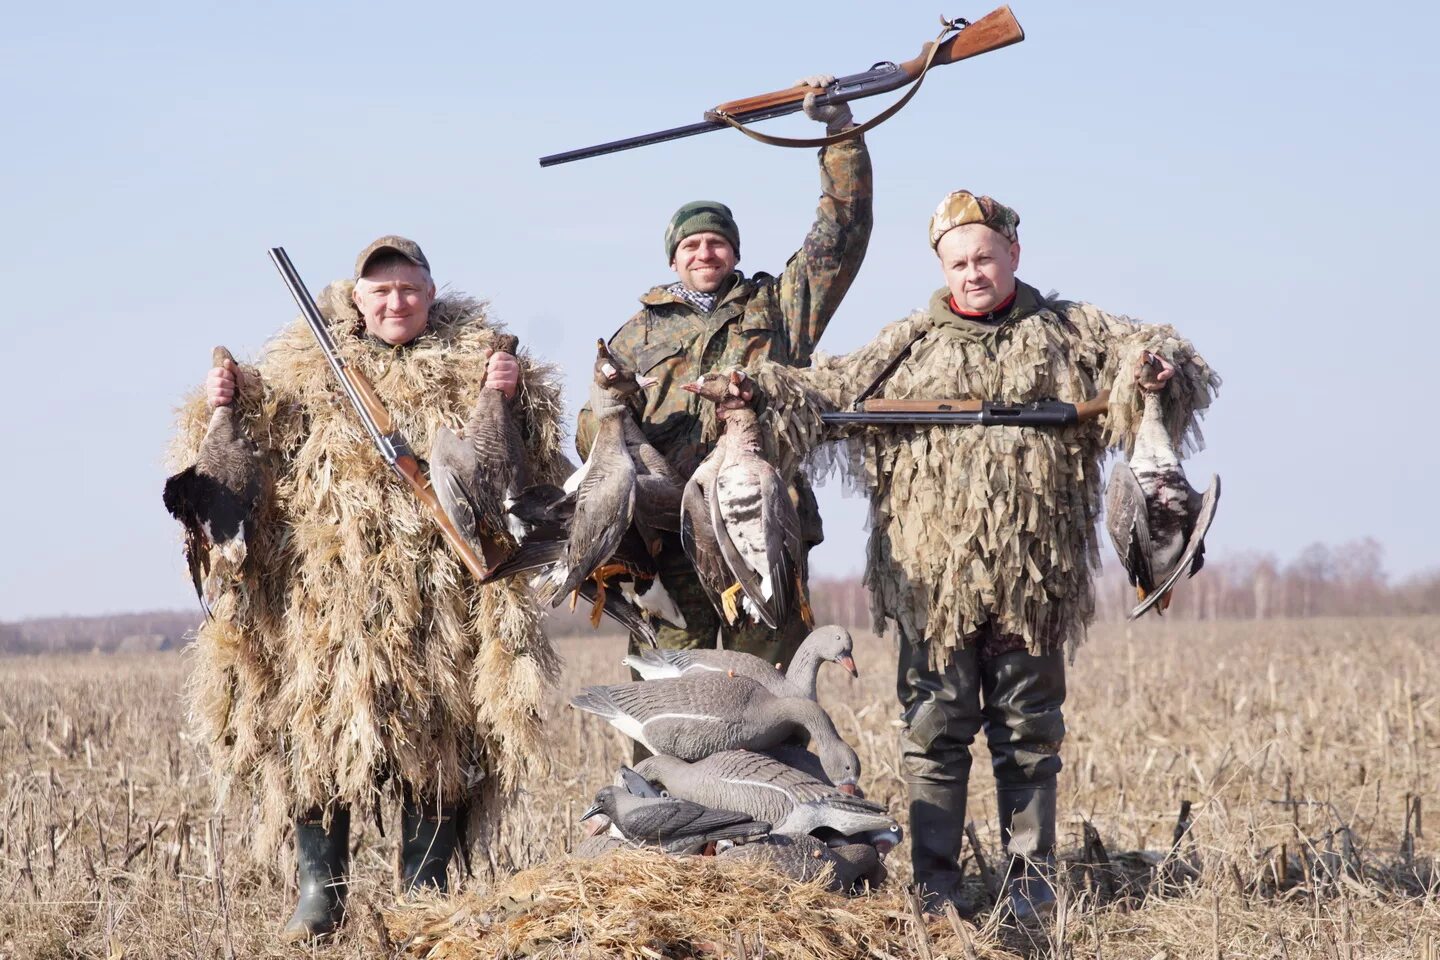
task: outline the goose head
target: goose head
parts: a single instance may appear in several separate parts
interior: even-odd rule
[[[853,638],[847,629],[838,625],[830,625],[817,628],[806,641],[813,639],[812,649],[820,659],[840,664],[852,677],[858,678],[858,669],[853,658]]]
[[[737,369],[726,371],[711,371],[704,373],[691,383],[683,384],[682,389],[695,394],[714,404],[722,411],[750,407],[753,402],[753,386],[743,372]]]
[[[597,355],[594,367],[594,382],[596,386],[622,399],[628,398],[659,382],[656,378],[640,375],[622,365],[610,352],[604,339],[598,339],[597,344]]]

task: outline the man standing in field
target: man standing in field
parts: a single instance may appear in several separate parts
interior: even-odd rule
[[[791,365],[808,365],[816,344],[858,272],[866,250],[873,221],[871,163],[863,139],[859,136],[820,149],[822,195],[816,219],[799,251],[793,255],[779,276],[758,272],[749,278],[735,269],[740,259],[740,232],[727,205],[698,200],[681,206],[664,230],[665,256],[677,280],[654,287],[640,299],[643,307],[609,340],[609,349],[623,364],[658,381],[643,397],[645,408],[636,411],[643,433],[684,478],[689,478],[714,444],[701,414],[707,404],[681,387],[707,371],[744,364],[760,358]],[[726,624],[707,598],[676,535],[665,535],[658,558],[661,582],[686,619],[684,628],[657,622],[659,646],[672,649],[714,647],[722,635],[725,647],[753,653],[770,662],[788,663],[807,631],[797,612],[777,632],[756,624]],[[810,486],[801,478],[792,488],[807,549],[824,539],[818,509]],[[827,134],[836,134],[854,125],[847,103],[816,107],[812,93],[803,104],[806,115],[826,124]],[[596,426],[587,406],[577,421],[577,450],[588,457]],[[823,89],[835,78],[816,75],[801,84]],[[630,650],[637,653],[639,643],[632,636]]]
[[[293,828],[300,900],[283,933],[292,941],[333,932],[344,912],[351,815],[378,816],[383,798],[398,800],[401,888],[447,887],[447,865],[469,830],[494,827],[518,775],[541,752],[538,713],[541,691],[556,669],[534,601],[512,580],[482,587],[469,574],[409,490],[394,478],[349,406],[305,322],[297,320],[271,340],[255,367],[218,366],[183,408],[172,454],[178,467],[195,461],[212,408],[233,404],[243,429],[260,447],[262,490],[240,575],[225,585],[199,635],[190,703],[224,790],[236,784],[257,800],[256,847],[270,851]],[[385,406],[418,451],[428,450],[436,427],[461,425],[484,389],[511,396],[536,480],[562,479],[560,398],[552,370],[492,348],[500,329],[477,300],[452,293],[438,298],[427,258],[413,241],[389,235],[369,244],[358,257],[353,280],[332,283],[317,300],[342,357],[370,379]]]
[[[1199,446],[1196,416],[1208,406],[1220,380],[1191,346],[1168,326],[1136,324],[1083,303],[1054,299],[1015,278],[1020,256],[1017,213],[992,199],[957,190],[943,199],[930,222],[930,239],[945,280],[925,309],[884,328],[869,344],[845,356],[818,359],[808,371],[763,364],[754,370],[780,444],[806,449],[821,436],[820,411],[847,408],[859,399],[971,399],[1018,403],[1055,398],[1076,404],[1109,389],[1109,413],[1101,420],[1063,428],[879,425],[854,430],[847,439],[852,479],[864,487],[871,504],[866,576],[877,632],[894,623],[900,640],[897,689],[903,711],[902,770],[910,790],[910,837],[915,878],[932,909],[957,896],[972,741],[983,727],[994,768],[1002,843],[1008,855],[1007,906],[1021,920],[1048,911],[1054,896],[1050,882],[1056,836],[1056,782],[1064,733],[1065,647],[1079,644],[1095,610],[1090,568],[1098,563],[1096,522],[1100,509],[1100,461],[1109,448],[1131,449],[1139,423],[1144,390],[1162,391],[1166,425],[1177,445],[1186,437]],[[1163,373],[1141,380],[1146,352],[1163,359]]]

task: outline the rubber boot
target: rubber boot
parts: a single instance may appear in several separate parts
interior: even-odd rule
[[[955,901],[959,892],[961,876],[959,861],[964,836],[967,795],[967,785],[964,781],[945,783],[909,783],[909,825],[912,863],[915,883],[927,910],[942,910],[946,901]]]
[[[348,875],[350,815],[348,808],[341,807],[332,814],[330,828],[325,829],[323,812],[317,808],[298,817],[295,824],[295,836],[297,859],[298,901],[294,912],[282,930],[282,940],[294,943],[310,941],[333,933],[344,919]]]
[[[448,891],[447,867],[457,847],[458,829],[457,817],[460,810],[454,805],[438,806],[433,802],[418,804],[408,800],[402,805],[401,866],[401,889],[404,894],[420,888],[443,893]]]
[[[1006,878],[1006,894],[1009,911],[1020,925],[1044,922],[1054,911],[1055,893],[1052,884],[1056,835],[1056,786],[1053,778],[1046,783],[1019,786],[997,785],[997,799],[1003,848],[1010,857]]]

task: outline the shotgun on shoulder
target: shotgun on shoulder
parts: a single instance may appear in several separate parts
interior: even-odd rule
[[[823,423],[836,426],[869,425],[936,425],[1029,426],[1062,427],[1088,421],[1105,413],[1108,408],[1109,391],[1100,391],[1094,398],[1077,404],[1054,400],[1043,400],[1020,404],[975,400],[950,400],[870,399],[857,404],[854,410],[822,414]]]
[[[276,246],[269,253],[362,424],[385,462],[410,489],[439,527],[444,538],[456,552],[466,567],[477,580],[483,580],[491,567],[502,559],[505,551],[501,545],[482,540],[484,559],[475,552],[444,511],[430,482],[408,443],[365,375],[348,365],[331,338],[326,322],[284,249]]]

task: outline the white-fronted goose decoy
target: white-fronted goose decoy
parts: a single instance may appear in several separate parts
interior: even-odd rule
[[[832,879],[827,887],[832,893],[863,893],[866,888],[877,889],[888,876],[880,852],[873,846],[866,844],[849,844],[834,846],[812,837],[784,835],[773,833],[769,836],[741,845],[717,844],[717,857],[766,863],[786,876],[801,882],[809,882],[819,877],[827,866],[833,870]]]
[[[842,792],[835,787],[756,751],[723,751],[692,763],[671,756],[655,755],[637,762],[634,772],[674,796],[713,807],[735,810],[774,824],[772,833],[817,835],[823,839],[846,838],[893,847],[903,837],[900,825],[878,804]]]
[[[260,492],[260,465],[258,447],[246,436],[238,421],[232,404],[214,408],[195,463],[167,479],[163,493],[164,506],[185,528],[184,550],[192,581],[207,618],[211,615],[213,576],[238,570],[246,557],[249,529]],[[227,348],[218,345],[212,352],[212,366],[219,367],[235,361]]]
[[[506,533],[518,540],[522,531],[517,523],[512,523],[506,508],[530,483],[524,443],[513,410],[513,401],[499,391],[483,387],[460,436],[441,425],[436,430],[429,456],[431,482],[446,514],[480,556],[488,550],[487,562],[498,561],[493,544]],[[492,351],[514,354],[518,348],[518,338],[509,334],[497,335]]]
[[[861,766],[854,750],[842,740],[829,716],[817,703],[804,698],[778,698],[749,678],[710,674],[698,676],[587,687],[571,699],[571,705],[599,716],[652,752],[696,761],[724,750],[762,749],[782,742],[800,733],[809,733],[830,779],[839,786],[857,784]]]
[[[805,555],[798,514],[785,481],[763,456],[757,416],[750,406],[737,400],[741,374],[711,372],[682,387],[715,404],[723,429],[714,449],[692,477],[682,500],[682,541],[709,593],[722,582],[717,569],[723,564],[725,585],[720,591],[718,608],[730,623],[737,622],[741,608],[757,622],[775,629],[788,618],[792,606],[798,608],[805,623],[811,624],[805,588]],[[717,549],[719,563],[707,553]],[[735,598],[742,593],[744,602],[738,605]]]
[[[715,809],[673,797],[641,797],[611,785],[603,787],[597,792],[593,805],[581,815],[581,822],[603,813],[626,839],[658,846],[666,852],[684,854],[698,853],[720,840],[745,840],[767,835],[771,824],[757,821],[742,812]]]
[[[1146,390],[1143,397],[1143,413],[1130,462],[1117,462],[1112,470],[1106,493],[1106,525],[1114,546],[1140,601],[1128,617],[1133,620],[1153,608],[1160,614],[1169,606],[1172,591],[1182,575],[1194,576],[1204,564],[1204,540],[1214,516],[1221,488],[1219,475],[1212,475],[1210,487],[1202,494],[1190,487],[1164,421],[1161,392]],[[1163,364],[1153,354],[1144,354],[1145,376],[1152,385]]]
[[[816,699],[816,679],[821,663],[836,662],[854,677],[859,677],[853,657],[853,640],[849,631],[837,624],[817,628],[802,642],[788,668],[784,672],[756,656],[741,651],[697,649],[676,650],[658,649],[625,656],[622,662],[636,671],[645,680],[670,678],[705,672],[745,676],[760,683],[775,696]]]

